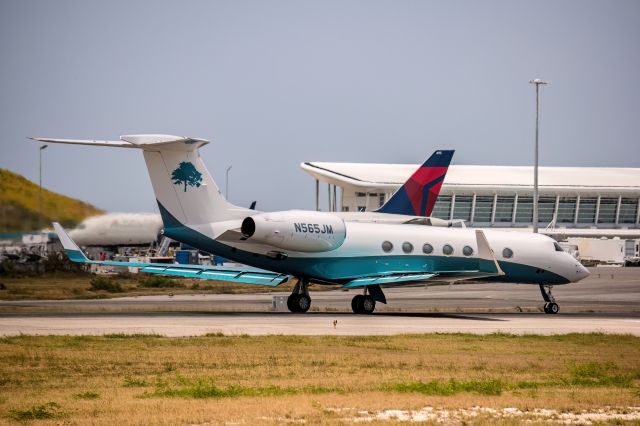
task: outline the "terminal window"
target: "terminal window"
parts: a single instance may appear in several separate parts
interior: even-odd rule
[[[558,205],[557,220],[558,223],[573,223],[575,218],[575,214],[577,198],[571,197],[560,197]]]
[[[581,198],[578,210],[578,223],[591,223],[591,224],[595,222],[595,218],[597,202],[597,198]]]
[[[466,221],[470,221],[472,202],[472,196],[456,196],[454,205],[453,214],[453,219],[461,219]]]
[[[598,223],[615,223],[616,211],[618,202],[618,198],[601,198],[600,203],[598,219]]]
[[[555,207],[556,197],[540,197],[538,201],[538,208],[539,214],[538,221],[541,223],[550,223],[553,219]]]
[[[492,222],[491,221],[492,212],[494,196],[476,196],[476,199],[473,222],[486,223]]]
[[[450,219],[451,205],[452,196],[444,196],[440,195],[438,198],[432,213],[432,216],[443,219]]]
[[[515,221],[519,223],[532,223],[533,219],[533,197],[518,197],[518,200]]]
[[[635,223],[637,218],[638,208],[638,199],[634,198],[622,198],[621,201],[619,216],[619,223]]]
[[[514,196],[506,196],[500,197],[500,195],[497,199],[495,215],[495,222],[512,222],[514,203]]]

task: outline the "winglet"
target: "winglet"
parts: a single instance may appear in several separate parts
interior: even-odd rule
[[[483,231],[484,230],[476,229],[476,236],[478,251],[479,267],[480,271],[498,275],[505,275],[505,274],[500,267],[494,253],[489,244]]]
[[[69,236],[62,226],[57,222],[53,222],[53,226],[67,255],[71,261],[75,262],[84,263],[90,262],[89,260],[78,246]]]

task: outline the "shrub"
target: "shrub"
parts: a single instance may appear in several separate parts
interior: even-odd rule
[[[151,276],[149,277],[140,279],[138,282],[139,287],[152,288],[180,288],[184,287],[184,285],[169,278],[164,277],[160,276]]]
[[[60,416],[60,406],[54,402],[51,402],[41,405],[34,406],[30,408],[23,410],[10,410],[10,417],[18,421],[22,421],[44,419],[51,419]]]
[[[118,281],[105,277],[98,276],[91,279],[90,284],[90,291],[99,291],[103,290],[112,293],[120,293],[124,291],[121,285]]]
[[[77,272],[84,272],[85,265],[81,263],[77,263],[70,261],[66,255],[60,252],[52,252],[47,254],[47,256],[42,259],[41,262],[44,266],[45,272],[68,271]]]
[[[99,398],[99,394],[97,392],[91,391],[87,391],[85,392],[79,393],[74,395],[75,398],[78,399],[92,400],[97,399]]]

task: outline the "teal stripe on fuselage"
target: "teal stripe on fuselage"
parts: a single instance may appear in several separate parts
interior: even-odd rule
[[[332,257],[300,258],[292,257],[282,260],[277,260],[264,256],[234,248],[214,240],[185,226],[165,228],[164,235],[205,251],[231,259],[235,261],[268,270],[300,277],[314,278],[318,280],[342,283],[359,277],[385,273],[455,271],[472,271],[478,269],[478,259],[450,256],[388,255],[358,257]],[[569,282],[566,278],[548,271],[541,272],[538,268],[522,264],[500,261],[500,266],[506,275],[491,277],[483,280],[506,282],[557,284],[565,284]]]

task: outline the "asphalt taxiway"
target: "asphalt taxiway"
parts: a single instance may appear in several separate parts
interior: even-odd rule
[[[407,333],[452,332],[489,333],[495,332],[549,334],[580,332],[626,333],[640,335],[640,268],[594,268],[590,277],[579,283],[555,287],[553,293],[561,307],[561,314],[548,316],[541,312],[542,300],[537,286],[506,284],[460,284],[451,286],[407,287],[386,290],[389,305],[378,304],[375,315],[357,315],[350,313],[350,301],[356,291],[312,291],[313,310],[305,314],[272,311],[272,293],[238,294],[207,294],[133,297],[93,300],[56,300],[0,301],[0,335],[31,334],[67,334],[152,333],[173,336],[186,336],[220,332],[225,334],[372,335]]]

